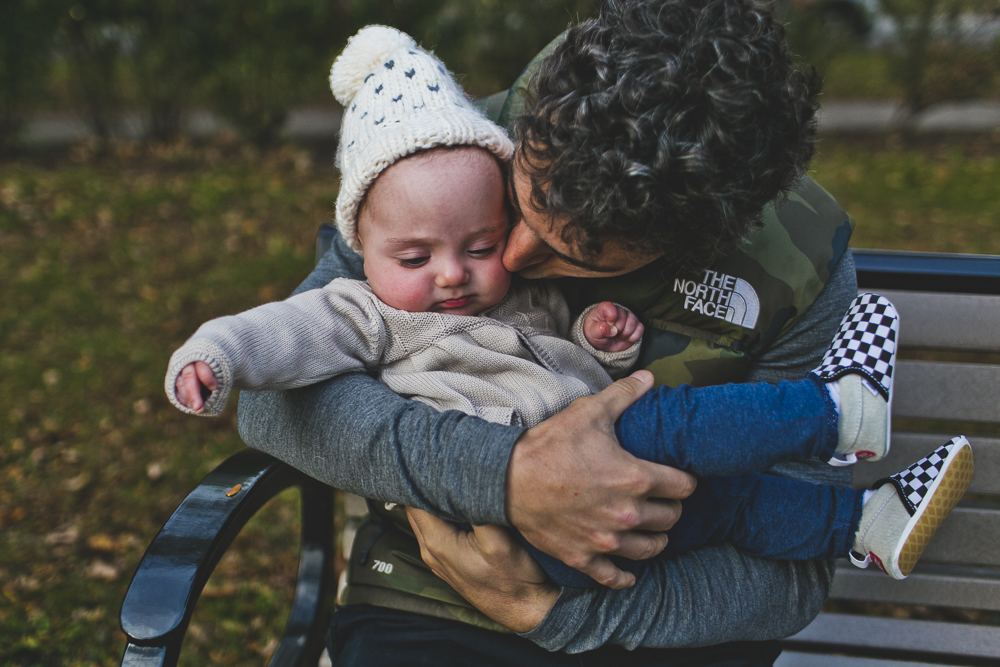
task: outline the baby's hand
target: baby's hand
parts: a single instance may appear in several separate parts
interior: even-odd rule
[[[204,401],[202,397],[202,386],[212,392],[218,387],[218,383],[210,366],[201,361],[196,361],[185,366],[178,376],[175,384],[176,396],[179,402],[195,412],[200,412],[204,406]]]
[[[611,302],[602,302],[588,314],[583,326],[584,335],[589,343],[596,349],[608,352],[618,352],[626,349],[641,339],[644,328],[633,313]]]

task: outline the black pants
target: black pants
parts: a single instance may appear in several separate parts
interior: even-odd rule
[[[402,665],[431,665],[438,667],[466,665],[478,667],[601,667],[626,664],[630,667],[770,667],[781,651],[778,642],[742,642],[692,649],[638,649],[629,651],[619,646],[605,646],[595,650],[579,654],[551,653],[518,636],[493,632],[455,621],[365,605],[353,605],[336,609],[327,639],[328,650],[334,667],[396,667]]]

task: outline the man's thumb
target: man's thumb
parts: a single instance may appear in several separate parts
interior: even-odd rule
[[[614,421],[630,406],[653,387],[653,375],[649,371],[641,370],[633,373],[628,377],[618,380],[602,391],[592,397],[601,403],[612,417]]]

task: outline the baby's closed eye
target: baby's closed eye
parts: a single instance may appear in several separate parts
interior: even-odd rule
[[[490,256],[495,253],[499,246],[499,244],[495,244],[490,246],[481,248],[473,248],[468,251],[469,255],[478,258],[482,258]]]
[[[418,268],[429,262],[429,256],[423,256],[419,257],[399,258],[398,263],[405,268]]]

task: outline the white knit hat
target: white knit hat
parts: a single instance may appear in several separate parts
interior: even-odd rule
[[[480,146],[503,160],[509,160],[514,146],[502,128],[488,120],[469,100],[442,63],[430,53],[418,47],[411,37],[393,28],[374,25],[364,28],[349,40],[346,48],[333,64],[330,75],[331,91],[344,109],[336,164],[341,173],[341,183],[336,205],[336,223],[345,242],[356,251],[361,251],[357,238],[357,211],[366,191],[383,170],[398,160],[419,151],[440,146]]]

